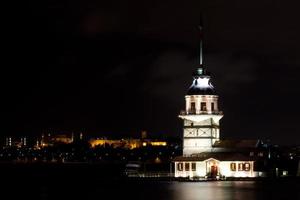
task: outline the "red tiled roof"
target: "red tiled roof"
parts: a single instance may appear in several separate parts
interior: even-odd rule
[[[193,154],[190,156],[182,156],[174,157],[176,158],[172,161],[203,161],[212,158],[221,161],[249,161],[253,160],[253,158],[244,154],[239,153],[225,152],[204,152],[202,153],[197,154]]]
[[[256,148],[259,143],[259,140],[233,140],[229,139],[231,140],[222,140],[215,142],[213,146],[215,147],[226,148]]]

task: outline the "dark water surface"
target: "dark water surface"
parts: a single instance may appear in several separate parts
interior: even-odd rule
[[[242,181],[203,182],[188,182],[141,180],[127,180],[122,178],[116,173],[111,172],[118,169],[94,167],[81,168],[67,168],[63,169],[54,167],[39,167],[35,168],[29,167],[18,167],[0,168],[1,172],[1,177],[0,199],[40,199],[44,200],[53,199],[100,199],[124,199],[135,200],[139,199],[144,200],[218,200],[253,200],[255,199],[260,200],[271,199],[278,200],[280,199],[285,200],[289,199],[296,200],[300,200],[300,181],[295,179],[289,180]]]

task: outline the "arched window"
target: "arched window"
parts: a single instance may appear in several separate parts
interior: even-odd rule
[[[231,171],[236,171],[236,163],[231,163],[230,165]]]
[[[207,111],[206,104],[206,102],[201,102],[201,111]]]
[[[190,113],[195,114],[196,112],[196,107],[195,102],[191,102]]]
[[[250,163],[244,163],[244,170],[246,171],[250,171]]]
[[[183,171],[183,163],[177,163],[177,170],[179,171]]]
[[[185,163],[185,171],[190,171],[190,168],[189,170],[190,166],[190,163]]]
[[[192,171],[196,171],[196,163],[194,161],[191,166],[192,167]]]

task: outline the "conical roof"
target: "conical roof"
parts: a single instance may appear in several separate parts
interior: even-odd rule
[[[196,72],[193,75],[193,79],[194,79],[192,84],[188,90],[187,95],[215,95],[215,90],[212,84],[210,79],[211,79],[210,75],[207,74],[203,67],[199,67],[201,68],[197,68]]]

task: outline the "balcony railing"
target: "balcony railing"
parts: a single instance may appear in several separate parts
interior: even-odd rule
[[[187,110],[182,110],[180,113],[180,115],[192,115],[207,114],[216,114],[221,115],[224,113],[221,111],[207,111],[209,110],[205,111],[191,110],[185,111]]]

